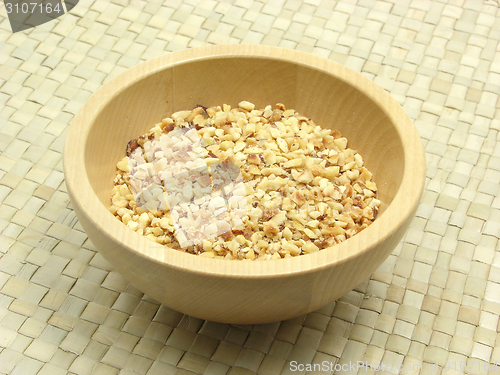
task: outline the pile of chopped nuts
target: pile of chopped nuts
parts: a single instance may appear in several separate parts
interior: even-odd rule
[[[128,227],[152,240],[178,250],[209,257],[248,260],[277,259],[316,252],[347,239],[364,229],[376,219],[381,202],[377,198],[377,188],[359,153],[347,147],[347,140],[338,131],[322,128],[309,119],[279,103],[274,108],[270,105],[259,111],[249,101],[241,101],[236,109],[226,105],[207,108],[199,106],[191,110],[177,112],[156,125],[146,134],[129,142],[126,150],[127,156],[117,163],[117,174],[114,181],[110,211]]]

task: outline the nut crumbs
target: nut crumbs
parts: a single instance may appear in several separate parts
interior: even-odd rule
[[[358,152],[347,147],[348,142],[338,131],[325,129],[281,103],[258,110],[252,102],[243,101],[235,108],[226,105],[207,108],[200,106],[190,110],[176,112],[153,127],[148,133],[130,141],[126,146],[126,156],[118,162],[110,211],[128,227],[154,241],[181,251],[213,258],[249,260],[277,259],[312,253],[346,240],[367,227],[376,219],[381,202],[377,198],[377,187]]]

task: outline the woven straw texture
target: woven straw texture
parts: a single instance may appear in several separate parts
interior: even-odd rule
[[[4,3],[0,7],[0,373],[16,375],[102,374],[193,375],[362,374],[500,374],[500,141],[500,13],[498,0],[409,1],[383,0],[270,0],[183,1],[83,0],[66,15],[35,28],[12,34]],[[102,84],[134,64],[171,51],[210,44],[245,42],[282,46],[316,54],[339,62],[367,76],[390,93],[408,113],[421,135],[427,158],[427,182],[421,206],[407,234],[388,260],[368,279],[337,302],[302,317],[272,324],[248,326],[225,325],[187,317],[155,302],[127,283],[93,248],[70,208],[62,171],[62,149],[70,121],[87,98]]]

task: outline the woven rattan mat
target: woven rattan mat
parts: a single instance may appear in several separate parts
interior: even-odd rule
[[[35,28],[12,34],[4,3],[0,7],[0,373],[17,375],[46,374],[211,374],[215,375],[280,374],[353,374],[369,372],[380,374],[500,374],[500,200],[498,196],[500,185],[500,13],[498,0],[410,1],[256,0],[198,1],[82,0],[69,13]],[[414,121],[423,141],[427,158],[427,183],[421,206],[407,234],[389,259],[368,279],[337,302],[297,319],[265,325],[242,326],[218,324],[182,315],[155,302],[127,283],[93,248],[68,205],[61,160],[64,141],[71,119],[88,97],[105,81],[139,62],[171,51],[209,44],[242,42],[277,45],[310,52],[340,62],[364,74],[393,95]]]

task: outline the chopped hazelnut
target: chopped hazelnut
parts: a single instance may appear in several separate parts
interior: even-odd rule
[[[281,103],[258,110],[252,102],[242,101],[235,107],[226,104],[207,108],[200,106],[190,110],[176,112],[127,144],[125,157],[116,164],[117,171],[111,196],[110,212],[131,229],[151,240],[178,250],[213,258],[252,260],[278,259],[316,252],[342,241],[363,230],[377,218],[381,202],[377,198],[377,188],[371,172],[366,169],[361,154],[348,147],[347,139],[335,130],[325,129]],[[214,171],[222,170],[230,174],[230,169],[219,169],[220,165],[237,166],[240,182],[234,183],[234,178]],[[180,173],[186,175],[177,182],[174,177]],[[223,195],[209,195],[222,189]],[[208,167],[209,173],[196,172]]]

